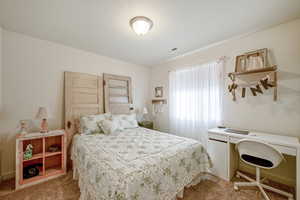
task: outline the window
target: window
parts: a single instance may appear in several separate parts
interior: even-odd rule
[[[170,98],[170,110],[169,114],[170,122],[170,131],[178,135],[188,137],[204,141],[203,135],[205,135],[208,128],[215,126],[221,123],[222,109],[223,85],[223,64],[215,62],[213,62],[189,68],[191,69],[178,70],[170,72],[169,76]]]

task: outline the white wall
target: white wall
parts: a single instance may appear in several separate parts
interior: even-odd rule
[[[49,122],[50,128],[63,128],[63,71],[81,72],[100,75],[104,72],[120,75],[124,75],[132,77],[133,87],[133,101],[137,108],[141,108],[146,104],[148,100],[150,80],[150,69],[143,66],[139,66],[80,50],[54,43],[34,38],[13,32],[3,30],[3,39],[2,43],[3,53],[3,111],[0,115],[0,135],[5,143],[2,160],[2,174],[5,176],[9,175],[14,171],[15,159],[15,134],[18,121],[22,119],[33,119],[39,106],[42,105],[48,106],[53,117]]]
[[[277,65],[279,69],[279,78],[278,101],[273,103],[271,91],[257,97],[250,96],[249,91],[245,99],[238,98],[237,102],[232,102],[232,97],[226,89],[224,92],[224,124],[227,126],[235,127],[294,136],[300,136],[300,19],[268,29],[238,38],[229,40],[220,44],[206,48],[194,53],[156,66],[152,68],[151,93],[152,97],[155,86],[164,86],[165,97],[168,98],[168,71],[173,69],[190,66],[203,63],[224,56],[228,57],[226,65],[226,73],[234,71],[235,56],[251,50],[266,48],[270,48],[270,62]],[[169,131],[168,107],[166,107],[165,112],[156,118],[156,128],[165,131]],[[227,81],[225,90],[229,81],[226,76]]]

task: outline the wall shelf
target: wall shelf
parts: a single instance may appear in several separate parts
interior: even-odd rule
[[[232,96],[234,101],[236,101],[236,91],[239,90],[241,91],[241,97],[246,98],[247,88],[253,96],[257,96],[259,94],[263,94],[265,90],[272,88],[273,90],[273,100],[277,102],[277,66],[275,65],[269,66],[268,57],[268,48],[263,48],[265,49],[261,49],[254,51],[248,52],[242,55],[237,56],[236,59],[235,71],[227,74],[230,79],[231,79],[232,83],[228,85],[228,89]]]
[[[165,99],[152,99],[152,104],[167,104],[167,100]]]
[[[227,75],[229,76],[240,76],[253,74],[262,73],[266,73],[275,72],[277,70],[277,66],[275,64],[274,66],[262,68],[263,69],[258,69],[250,70],[242,72],[232,72]]]

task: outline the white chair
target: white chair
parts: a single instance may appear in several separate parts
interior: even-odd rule
[[[247,164],[256,167],[256,180],[253,179],[245,175],[240,172],[237,172],[237,176],[238,178],[242,177],[250,182],[234,182],[234,190],[238,190],[240,186],[257,186],[260,190],[266,200],[270,200],[270,199],[264,190],[265,189],[278,193],[284,196],[288,197],[289,200],[293,200],[293,195],[289,193],[283,191],[269,186],[262,183],[260,175],[260,169],[269,169],[276,168],[284,159],[283,155],[275,148],[269,144],[260,141],[245,139],[239,141],[236,145],[236,149],[238,150],[241,160]]]

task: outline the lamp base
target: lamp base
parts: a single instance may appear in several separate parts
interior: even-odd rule
[[[48,126],[47,119],[43,119],[41,123],[41,126],[40,133],[47,133],[48,131]]]

